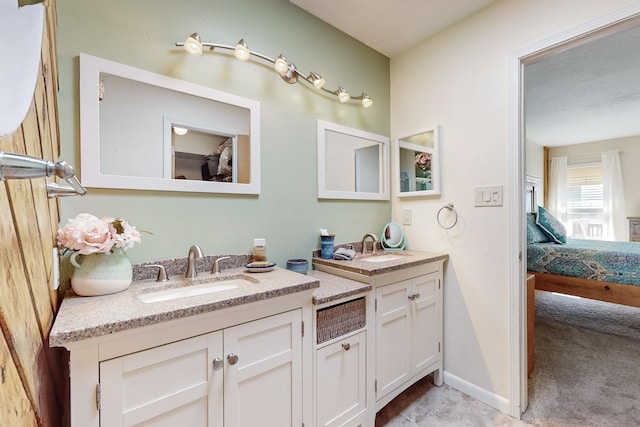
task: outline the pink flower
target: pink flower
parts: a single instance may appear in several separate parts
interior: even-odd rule
[[[422,170],[429,170],[431,167],[431,160],[432,156],[430,153],[422,152],[415,156],[415,165]]]
[[[81,254],[87,255],[94,253],[102,253],[110,251],[114,246],[125,250],[131,248],[136,243],[141,243],[140,233],[135,228],[122,219],[104,218],[98,218],[89,214],[83,213],[69,220],[68,223],[58,230],[57,235],[58,244],[71,250],[77,251]]]
[[[136,227],[132,226],[126,221],[124,219],[102,218],[109,224],[109,228],[113,241],[114,239],[114,246],[126,250],[134,246],[135,243],[141,243],[141,236]]]

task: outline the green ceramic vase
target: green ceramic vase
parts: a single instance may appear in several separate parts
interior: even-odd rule
[[[113,248],[111,252],[82,255],[77,252],[71,255],[70,260],[71,264],[75,267],[71,279],[71,286],[73,290],[77,295],[86,296],[93,296],[110,294],[122,291],[128,288],[132,281],[132,266],[130,261],[124,250],[117,248]]]

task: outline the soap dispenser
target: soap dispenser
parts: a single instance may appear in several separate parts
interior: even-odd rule
[[[266,238],[255,238],[254,242],[253,261],[260,262],[266,261]]]

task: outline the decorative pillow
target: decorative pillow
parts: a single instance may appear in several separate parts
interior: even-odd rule
[[[527,243],[542,243],[547,242],[550,240],[548,237],[536,223],[536,216],[532,213],[527,213]]]
[[[541,206],[538,206],[538,213],[536,219],[536,223],[549,238],[553,241],[560,244],[565,244],[567,240],[566,235],[567,235],[566,230],[563,224],[551,214],[548,210]]]

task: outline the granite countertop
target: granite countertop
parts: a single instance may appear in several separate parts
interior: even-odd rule
[[[57,314],[49,339],[50,346],[63,346],[68,343],[158,323],[290,294],[319,287],[319,280],[311,275],[304,275],[276,267],[272,271],[254,274],[249,272],[243,267],[224,269],[221,275],[212,275],[208,273],[200,273],[193,285],[214,277],[218,279],[242,276],[250,281],[257,280],[257,283],[198,296],[178,298],[167,301],[144,303],[137,297],[151,290],[173,287],[182,287],[189,284],[183,277],[174,277],[168,282],[157,282],[153,280],[134,281],[126,291],[108,295],[88,297],[76,296],[71,289],[65,297]]]
[[[367,276],[373,276],[403,269],[441,260],[448,260],[448,254],[408,250],[398,251],[384,251],[378,250],[375,255],[368,253],[365,255],[358,253],[351,261],[329,259],[325,259],[315,256],[312,259],[312,263],[316,265],[332,267],[351,272]],[[386,261],[376,262],[366,261],[366,259],[374,259],[377,257],[391,257],[396,258]]]
[[[319,280],[320,284],[319,288],[314,291],[313,296],[313,304],[318,305],[333,301],[350,296],[365,293],[372,289],[371,285],[338,276],[318,270],[312,270],[307,272],[308,275]]]

